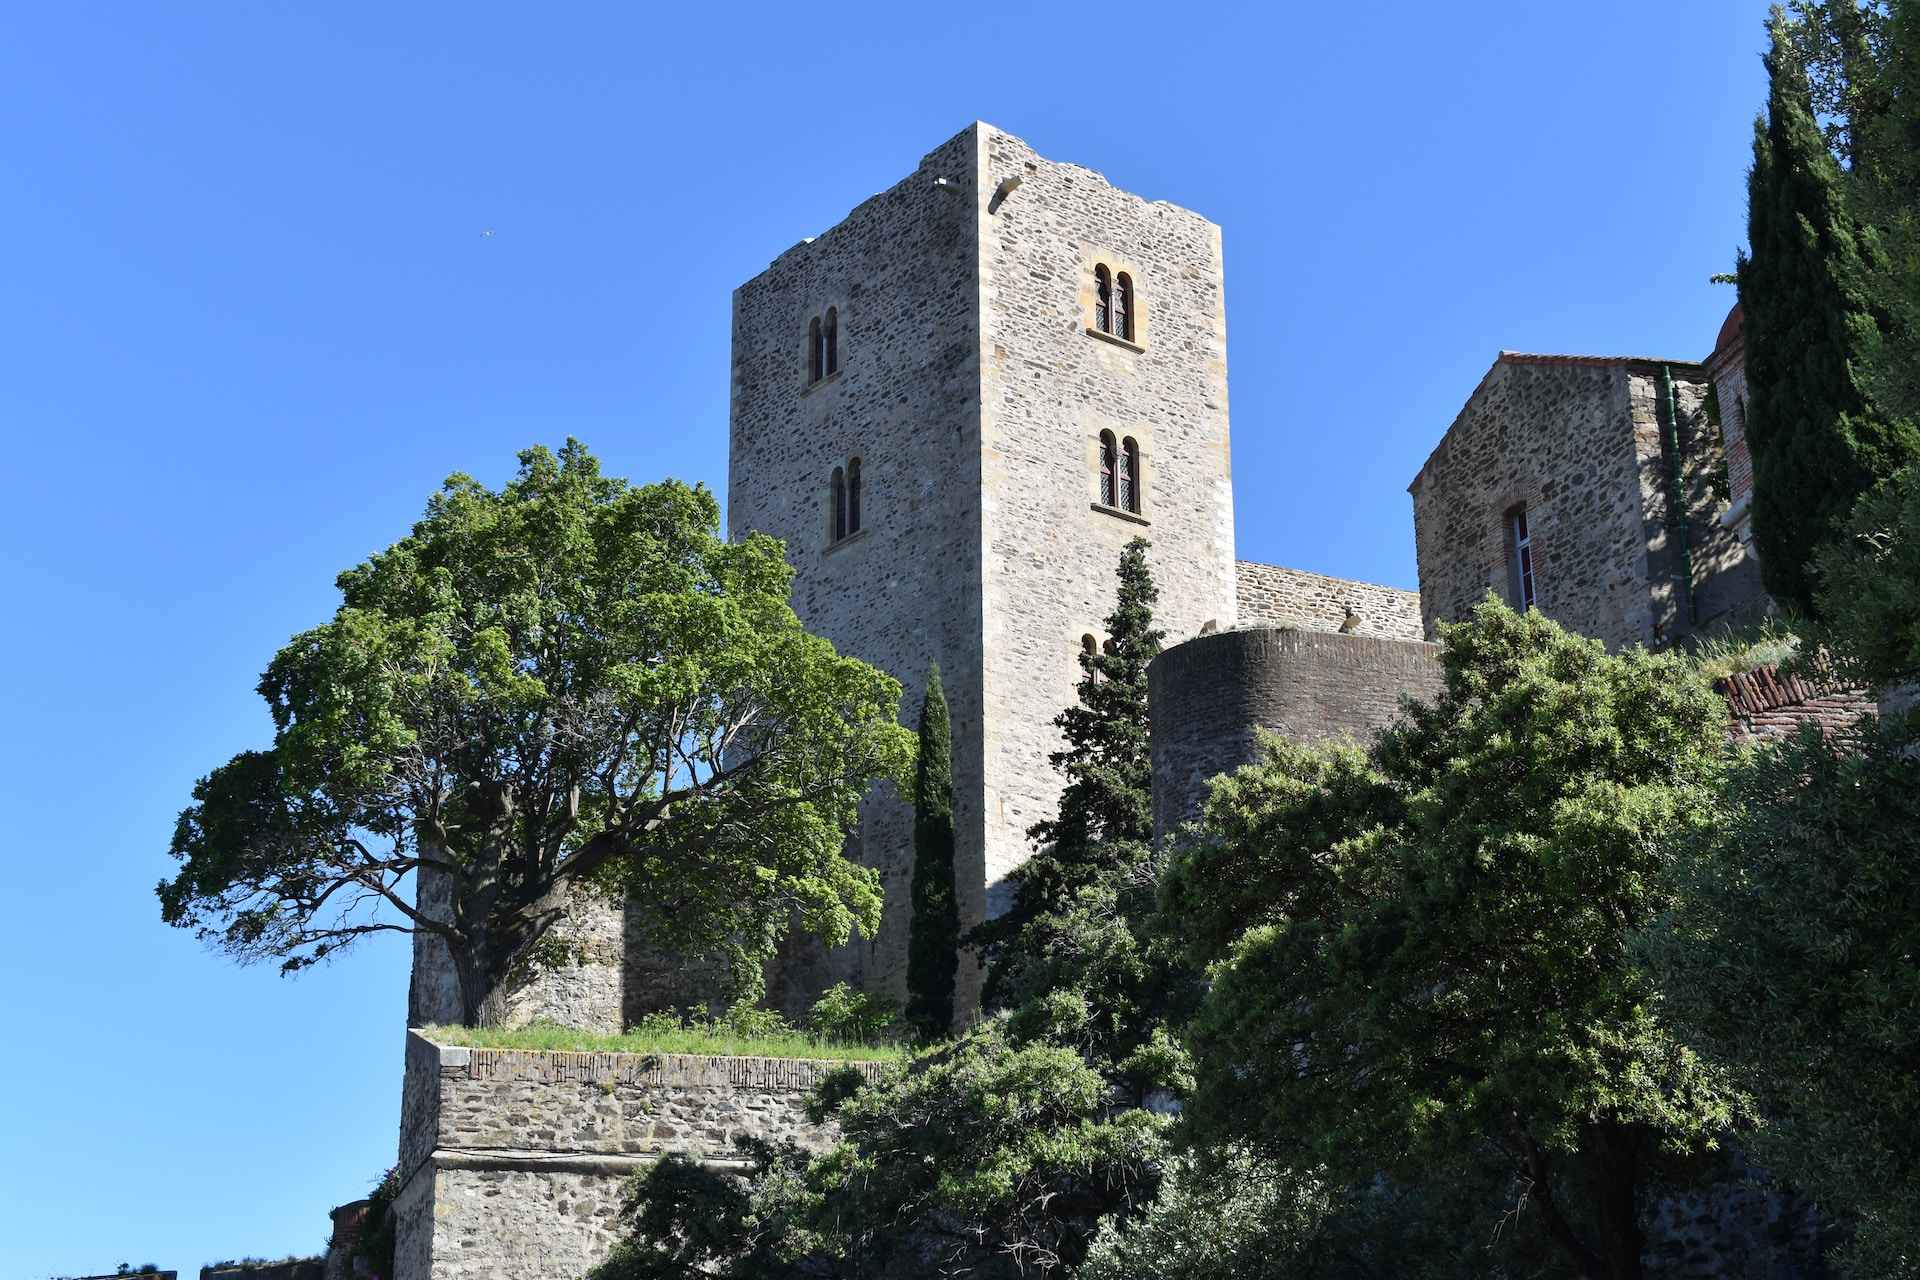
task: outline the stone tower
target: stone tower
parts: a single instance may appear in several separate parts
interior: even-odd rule
[[[1074,698],[1078,653],[1112,607],[1120,548],[1136,534],[1148,537],[1161,594],[1158,616],[1171,642],[1235,623],[1236,601],[1220,228],[1190,211],[1122,192],[1088,169],[1044,160],[1019,139],[977,122],[926,156],[911,176],[861,205],[835,227],[790,249],[734,293],[729,524],[734,537],[756,530],[783,538],[796,573],[795,608],[810,628],[903,681],[903,717],[914,721],[929,664],[939,662],[953,715],[960,902],[963,925],[1005,906],[1005,876],[1029,854],[1026,828],[1053,813],[1061,787],[1046,758],[1060,743],[1052,718]],[[796,945],[784,959],[773,993],[793,1010],[837,978],[898,995],[904,992],[912,853],[911,803],[883,788],[865,802],[855,856],[883,874],[887,913],[879,933],[825,956]],[[970,1008],[979,986],[976,965],[962,961],[961,1005]]]

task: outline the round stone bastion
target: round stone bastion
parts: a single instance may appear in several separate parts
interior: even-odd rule
[[[1200,636],[1164,650],[1149,667],[1154,826],[1156,839],[1199,814],[1210,779],[1253,760],[1258,729],[1264,729],[1296,742],[1315,742],[1344,737],[1363,744],[1396,718],[1403,697],[1430,698],[1442,687],[1437,645],[1427,642],[1285,628],[1249,628]]]

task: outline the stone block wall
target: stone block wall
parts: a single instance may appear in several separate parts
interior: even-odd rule
[[[1489,592],[1514,601],[1507,514],[1524,503],[1532,540],[1537,608],[1560,623],[1611,646],[1669,644],[1718,618],[1741,613],[1763,600],[1756,565],[1735,531],[1720,523],[1727,504],[1712,491],[1725,446],[1706,412],[1708,378],[1704,367],[1682,362],[1501,353],[1412,483],[1423,617],[1429,635],[1440,621],[1458,621]],[[1669,373],[1675,387],[1670,415],[1665,385]]]
[[[618,1239],[622,1181],[670,1152],[726,1168],[744,1163],[733,1141],[741,1135],[825,1147],[834,1134],[807,1121],[803,1107],[809,1093],[838,1063],[793,1060],[472,1049],[442,1045],[409,1031],[402,1105],[396,1280],[441,1280],[509,1276],[522,1280],[573,1280],[606,1256]]]
[[[1402,697],[1431,698],[1441,689],[1438,646],[1420,641],[1310,632],[1296,629],[1256,628],[1203,636],[1165,650],[1149,668],[1154,820],[1156,838],[1199,814],[1209,779],[1253,760],[1259,729],[1305,743],[1346,736],[1362,743],[1396,718]]]
[[[1418,592],[1240,560],[1235,565],[1239,627],[1284,627],[1418,641],[1425,635]]]
[[[616,901],[587,890],[556,900],[561,916],[525,964],[508,977],[496,994],[498,1025],[514,1027],[547,1023],[603,1034],[620,1034],[646,1015],[666,1009],[706,1007],[720,1000],[726,976],[720,964],[670,953],[655,945],[647,916],[637,903]],[[463,1021],[458,981],[445,943],[425,931],[414,933],[408,1025],[457,1025]],[[447,876],[423,869],[417,899],[422,910],[442,919],[451,917],[451,883]]]

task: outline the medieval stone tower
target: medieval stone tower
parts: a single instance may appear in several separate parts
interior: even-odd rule
[[[809,628],[901,679],[905,717],[917,715],[929,663],[939,662],[953,717],[960,900],[963,925],[1004,906],[1006,874],[1028,855],[1027,827],[1054,812],[1060,785],[1046,758],[1060,743],[1051,718],[1073,699],[1082,644],[1100,642],[1122,544],[1137,534],[1151,539],[1161,598],[1158,617],[1171,642],[1235,623],[1236,595],[1220,228],[1193,212],[1119,191],[1089,169],[1044,160],[1019,139],[977,122],[926,156],[912,176],[862,204],[837,226],[790,249],[734,293],[729,524],[735,538],[756,530],[783,538],[796,573],[795,607]],[[903,993],[910,904],[911,803],[883,788],[864,804],[856,856],[884,876],[887,914],[879,933],[824,957],[797,946],[784,960],[773,994],[795,1007],[836,978]],[[962,963],[963,1008],[978,989],[976,966]]]

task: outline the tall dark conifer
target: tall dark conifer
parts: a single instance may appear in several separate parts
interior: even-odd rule
[[[1866,357],[1878,348],[1886,316],[1871,303],[1877,251],[1872,233],[1858,223],[1848,208],[1840,169],[1814,119],[1808,80],[1783,19],[1777,19],[1768,59],[1769,97],[1767,115],[1756,123],[1754,161],[1749,177],[1749,255],[1739,265],[1749,392],[1747,431],[1755,468],[1754,530],[1767,587],[1776,597],[1813,612],[1810,555],[1832,535],[1863,491],[1920,455],[1920,440],[1910,424],[1891,422],[1874,407],[1865,385]]]
[[[955,836],[950,717],[937,663],[930,666],[919,722],[919,749],[915,780],[915,856],[911,890],[912,910],[908,967],[908,1020],[923,1034],[933,1038],[949,1033],[953,1022],[959,939],[959,926],[955,885]]]
[[[985,1000],[990,1007],[1005,1003],[1010,994],[1006,979],[1009,945],[1040,916],[1068,911],[1074,894],[1115,868],[1144,862],[1152,832],[1147,666],[1160,651],[1164,632],[1152,625],[1158,594],[1147,564],[1148,541],[1136,537],[1125,546],[1119,563],[1117,605],[1106,621],[1107,644],[1079,657],[1083,672],[1077,702],[1054,719],[1066,739],[1065,749],[1050,755],[1051,766],[1066,777],[1056,817],[1029,828],[1036,852],[1009,876],[1015,892],[1011,910],[973,932],[991,966]]]

